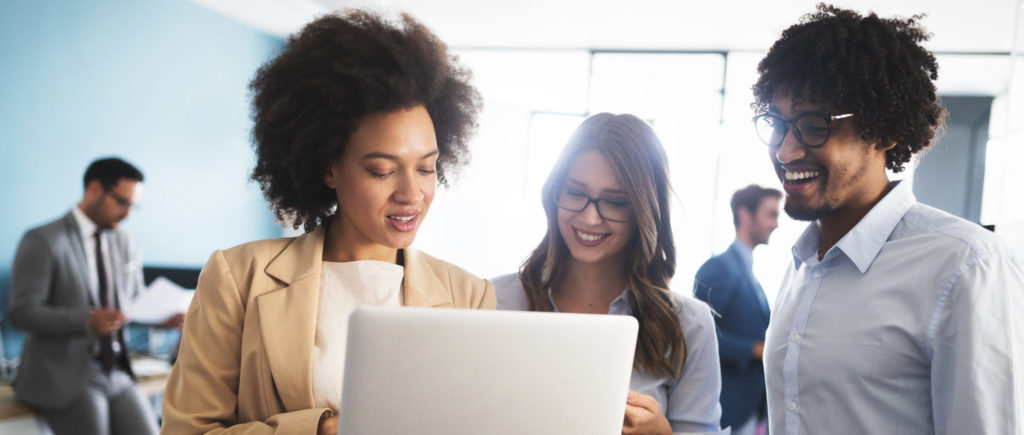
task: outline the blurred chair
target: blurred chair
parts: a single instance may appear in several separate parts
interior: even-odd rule
[[[9,292],[10,276],[9,271],[0,271],[0,381],[11,382],[14,378],[19,361],[20,352],[24,341],[24,333],[14,328],[11,324],[7,312],[9,299],[8,296]]]

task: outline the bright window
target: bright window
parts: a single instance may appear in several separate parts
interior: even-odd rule
[[[727,248],[734,238],[729,200],[733,191],[752,183],[779,187],[768,161],[768,149],[757,140],[751,125],[750,88],[756,78],[756,63],[764,53],[640,53],[571,51],[467,50],[458,54],[471,70],[486,103],[472,149],[473,161],[447,191],[440,191],[416,243],[420,249],[459,265],[485,278],[515,272],[544,236],[546,223],[540,200],[540,187],[571,133],[586,116],[604,111],[635,114],[651,123],[666,148],[676,200],[673,206],[673,224],[677,249],[677,270],[672,289],[689,294],[696,269],[711,255]],[[789,248],[806,224],[783,218],[769,246],[756,249],[755,270],[772,302],[790,257]]]

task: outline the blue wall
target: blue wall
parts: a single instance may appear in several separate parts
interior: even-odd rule
[[[141,208],[124,222],[124,228],[136,236],[147,264],[201,267],[213,250],[260,238],[275,237],[281,234],[255,184],[246,181],[254,160],[249,141],[247,85],[257,68],[279,50],[284,41],[244,26],[185,0],[36,1],[30,0],[0,1],[0,205],[0,306],[6,311],[7,283],[14,252],[23,231],[65,214],[82,196],[81,177],[88,163],[99,156],[118,155],[138,165],[147,176]]]

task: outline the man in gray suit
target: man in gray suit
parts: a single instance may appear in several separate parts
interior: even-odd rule
[[[9,315],[13,326],[28,331],[15,384],[15,398],[36,410],[49,424],[56,434],[157,434],[156,419],[146,397],[135,382],[121,328],[127,320],[121,308],[128,305],[143,289],[141,260],[133,239],[117,229],[119,222],[126,218],[141,196],[143,176],[133,165],[116,158],[96,160],[87,169],[84,178],[84,193],[81,201],[60,219],[28,231],[19,244],[12,268]],[[175,316],[167,324],[181,323],[182,317]]]

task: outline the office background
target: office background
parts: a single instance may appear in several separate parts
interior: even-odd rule
[[[476,2],[465,0],[357,2],[294,0],[108,0],[96,2],[0,0],[0,203],[0,305],[6,358],[16,357],[20,341],[6,319],[7,290],[13,253],[24,230],[65,214],[82,196],[81,176],[91,159],[116,154],[138,165],[146,174],[144,200],[123,227],[135,235],[148,265],[200,268],[212,251],[251,240],[293,234],[276,223],[256,185],[247,181],[253,160],[249,137],[247,85],[256,69],[283,46],[286,35],[317,14],[345,5],[408,10],[434,29],[474,72],[486,106],[473,147],[473,163],[438,195],[415,245],[485,277],[514,271],[544,233],[539,187],[569,133],[586,115],[603,111],[634,113],[652,122],[668,150],[677,200],[673,215],[680,260],[674,290],[688,292],[694,271],[711,254],[725,249],[733,237],[728,201],[732,191],[749,183],[777,186],[765,149],[752,132],[749,104],[756,63],[782,30],[813,8],[814,1],[759,2],[743,1],[704,4],[650,0],[636,3],[571,0],[560,1]],[[979,2],[909,1],[896,5],[867,1],[837,1],[837,5],[888,15],[931,14],[922,21],[935,35],[929,45],[940,62],[939,90],[952,114],[942,139],[913,170],[893,176],[913,181],[919,199],[979,223],[1010,227],[1024,220],[1024,202],[1019,200],[1024,177],[1024,61],[1023,0],[988,0]],[[771,244],[755,251],[755,270],[772,300],[792,242],[806,224],[783,218]]]

